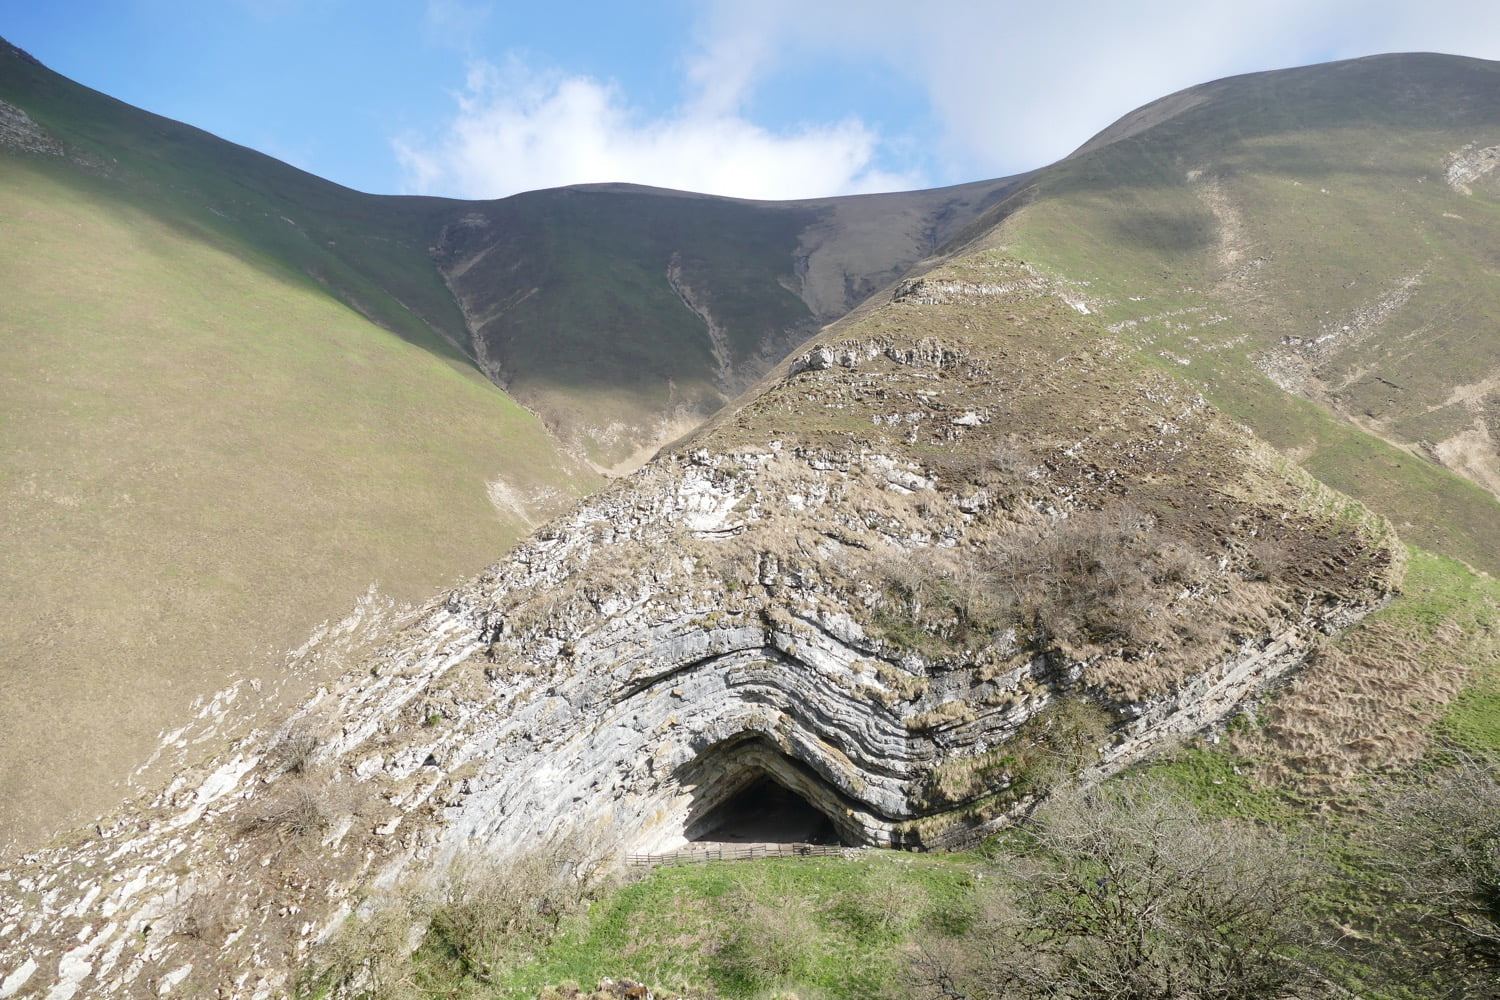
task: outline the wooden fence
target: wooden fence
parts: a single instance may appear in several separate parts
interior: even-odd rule
[[[791,844],[718,845],[710,848],[691,848],[660,854],[626,854],[627,865],[644,866],[696,864],[714,861],[738,861],[771,858],[796,858],[840,856],[850,849],[837,845]]]

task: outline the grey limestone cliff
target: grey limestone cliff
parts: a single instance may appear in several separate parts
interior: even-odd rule
[[[594,858],[678,847],[711,830],[738,796],[768,782],[796,795],[846,844],[935,849],[992,830],[1044,789],[1070,708],[1092,713],[1072,762],[1100,774],[1121,767],[1166,739],[1213,724],[1300,661],[1320,636],[1341,629],[1384,599],[1400,579],[1399,550],[1386,524],[1316,484],[1168,377],[1136,365],[1056,288],[1020,263],[994,255],[951,264],[924,287],[823,335],[697,437],[548,525],[484,574],[435,601],[304,706],[280,731],[243,736],[152,799],[0,873],[0,996],[278,995],[321,938],[381,892],[439,872],[462,852],[510,853],[565,836]]]

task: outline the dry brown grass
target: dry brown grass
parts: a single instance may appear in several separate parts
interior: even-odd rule
[[[300,774],[307,772],[313,764],[319,751],[327,741],[330,729],[325,720],[305,716],[290,720],[275,734],[265,756],[267,763],[277,770],[287,773]]]
[[[266,794],[249,804],[237,817],[240,833],[247,836],[269,835],[282,844],[306,844],[314,842],[333,826],[338,819],[349,814],[354,806],[348,790],[334,781],[326,771],[306,771],[284,778],[269,788]]]
[[[1264,761],[1262,779],[1272,782],[1292,781],[1306,789],[1342,790],[1362,776],[1408,764],[1424,754],[1437,721],[1470,679],[1471,672],[1463,656],[1453,655],[1466,638],[1455,629],[1439,629],[1436,647],[1427,639],[1416,639],[1399,623],[1383,619],[1363,625],[1343,644],[1323,643],[1296,676],[1262,712],[1263,728],[1242,731],[1233,736],[1236,752]]]
[[[1494,583],[1448,561],[1414,549],[1403,595],[1338,639],[1321,643],[1302,670],[1259,711],[1260,725],[1237,730],[1233,736],[1235,751],[1260,762],[1264,780],[1330,794],[1349,789],[1365,774],[1401,768],[1423,757],[1464,691],[1490,671],[1500,653]]]

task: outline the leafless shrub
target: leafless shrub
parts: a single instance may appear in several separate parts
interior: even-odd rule
[[[778,905],[771,905],[742,890],[733,890],[723,899],[728,933],[718,951],[718,959],[729,975],[759,992],[768,992],[806,981],[817,959],[829,946],[828,936],[819,926],[813,914],[795,900],[784,900]]]
[[[958,937],[930,936],[917,940],[908,952],[904,980],[912,996],[921,1000],[1000,1000],[992,994],[993,967],[998,959],[1010,950],[1005,936],[1012,932],[1019,919],[1013,897],[1013,886],[991,879],[975,893],[976,907],[968,934]]]
[[[753,551],[736,546],[720,545],[711,550],[714,557],[715,569],[729,594],[738,594],[748,590],[758,583],[758,568],[756,555]]]
[[[901,602],[909,612],[920,612],[922,606],[932,597],[939,578],[930,556],[924,552],[920,556],[912,552],[902,551],[886,562],[885,567],[887,589]]]
[[[1500,973],[1500,766],[1461,755],[1455,764],[1439,774],[1425,776],[1421,784],[1387,802],[1378,827],[1377,866],[1415,916],[1413,926],[1441,967],[1456,975],[1475,968],[1486,970],[1490,978]]]
[[[291,839],[309,838],[324,833],[343,810],[338,791],[326,782],[304,774],[293,780],[277,783],[266,797],[247,810],[241,821],[241,832],[270,831]]]
[[[1079,660],[1096,656],[1149,665],[1146,670],[1126,670],[1136,693],[1158,689],[1184,673],[1187,639],[1217,648],[1239,606],[1222,600],[1189,622],[1184,613],[1204,588],[1221,573],[1189,538],[1171,532],[1151,509],[1117,501],[1099,510],[1084,510],[1040,523],[1035,516],[1017,519],[990,533],[976,533],[969,545],[898,552],[878,563],[886,599],[877,619],[887,642],[940,657],[990,641],[1014,627],[1018,638],[1040,652],[1056,651]],[[1114,683],[1101,674],[1095,680],[1102,684]]]
[[[1105,512],[1086,511],[1074,515],[1052,529],[1034,537],[1014,536],[987,554],[988,569],[999,585],[1007,588],[1017,617],[1036,630],[1043,642],[1055,638],[1070,643],[1131,639],[1150,598],[1149,552],[1154,537],[1150,517],[1127,509]]]
[[[1037,998],[1144,1000],[1269,1000],[1292,995],[1310,974],[1285,956],[1291,945],[1305,936],[1302,904],[1310,867],[1296,846],[1269,832],[1235,824],[1210,822],[1159,786],[1126,785],[1055,794],[1034,816],[1035,845],[1009,885],[1001,886],[986,906],[987,920],[982,946],[957,960],[933,951],[919,957],[915,970],[928,996],[987,1000]]]
[[[362,1000],[415,1000],[432,996],[428,991],[420,989],[416,980],[417,966],[411,959],[411,953],[427,921],[427,902],[418,895],[394,896],[362,915],[351,915],[332,937],[317,950],[312,966],[299,977],[296,994],[300,997],[355,998]]]
[[[431,917],[431,931],[448,947],[469,975],[488,983],[550,941],[564,918],[582,908],[600,888],[600,875],[590,866],[587,846],[573,839],[508,859],[482,855],[466,855],[455,861]]]
[[[1082,697],[1059,695],[1021,727],[1012,745],[1011,779],[1025,791],[1040,795],[1076,781],[1083,770],[1098,761],[1101,749],[1107,744],[1113,721],[1108,712]]]
[[[939,646],[946,643],[966,643],[976,638],[984,639],[1004,622],[1003,606],[1004,594],[970,553],[933,548],[897,553],[882,564],[886,590],[893,602],[887,617],[887,638],[907,646]]]
[[[1207,574],[1206,560],[1201,552],[1184,542],[1166,538],[1156,548],[1152,568],[1154,580],[1161,583],[1191,586],[1202,583]]]
[[[1002,626],[1009,606],[994,580],[970,557],[958,562],[947,577],[947,599],[964,634],[993,632]]]
[[[1083,511],[1040,529],[1014,530],[987,538],[980,550],[933,548],[895,555],[881,566],[896,620],[886,632],[910,647],[924,633],[937,641],[962,642],[986,638],[1015,623],[1031,630],[1037,645],[1144,644],[1158,637],[1149,621],[1153,599],[1169,600],[1176,591],[1157,592],[1200,582],[1208,572],[1205,560],[1185,541],[1161,536],[1155,516],[1129,504],[1117,504],[1100,511]]]
[[[1246,579],[1273,582],[1282,579],[1293,563],[1294,557],[1290,547],[1286,541],[1267,534],[1260,534],[1253,537],[1246,543],[1245,572]]]
[[[927,889],[919,884],[914,884],[895,867],[888,865],[874,868],[859,892],[851,890],[840,897],[837,913],[845,923],[857,926],[868,925],[888,934],[894,934],[917,925],[924,912],[930,908],[932,901]]]
[[[319,721],[306,717],[300,717],[290,721],[276,734],[266,754],[267,761],[279,771],[294,774],[304,773],[312,766],[318,752],[326,742],[326,732]]]

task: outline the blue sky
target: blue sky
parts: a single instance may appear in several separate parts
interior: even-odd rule
[[[621,180],[745,197],[792,198],[947,184],[1020,172],[1060,158],[1121,115],[1168,92],[1227,75],[1390,51],[1444,51],[1500,60],[1500,4],[1492,0],[1113,0],[1055,0],[1046,4],[969,0],[702,0],[529,4],[466,0],[0,0],[0,34],[65,75],[134,105],[195,125],[361,191],[481,198],[570,183]]]

